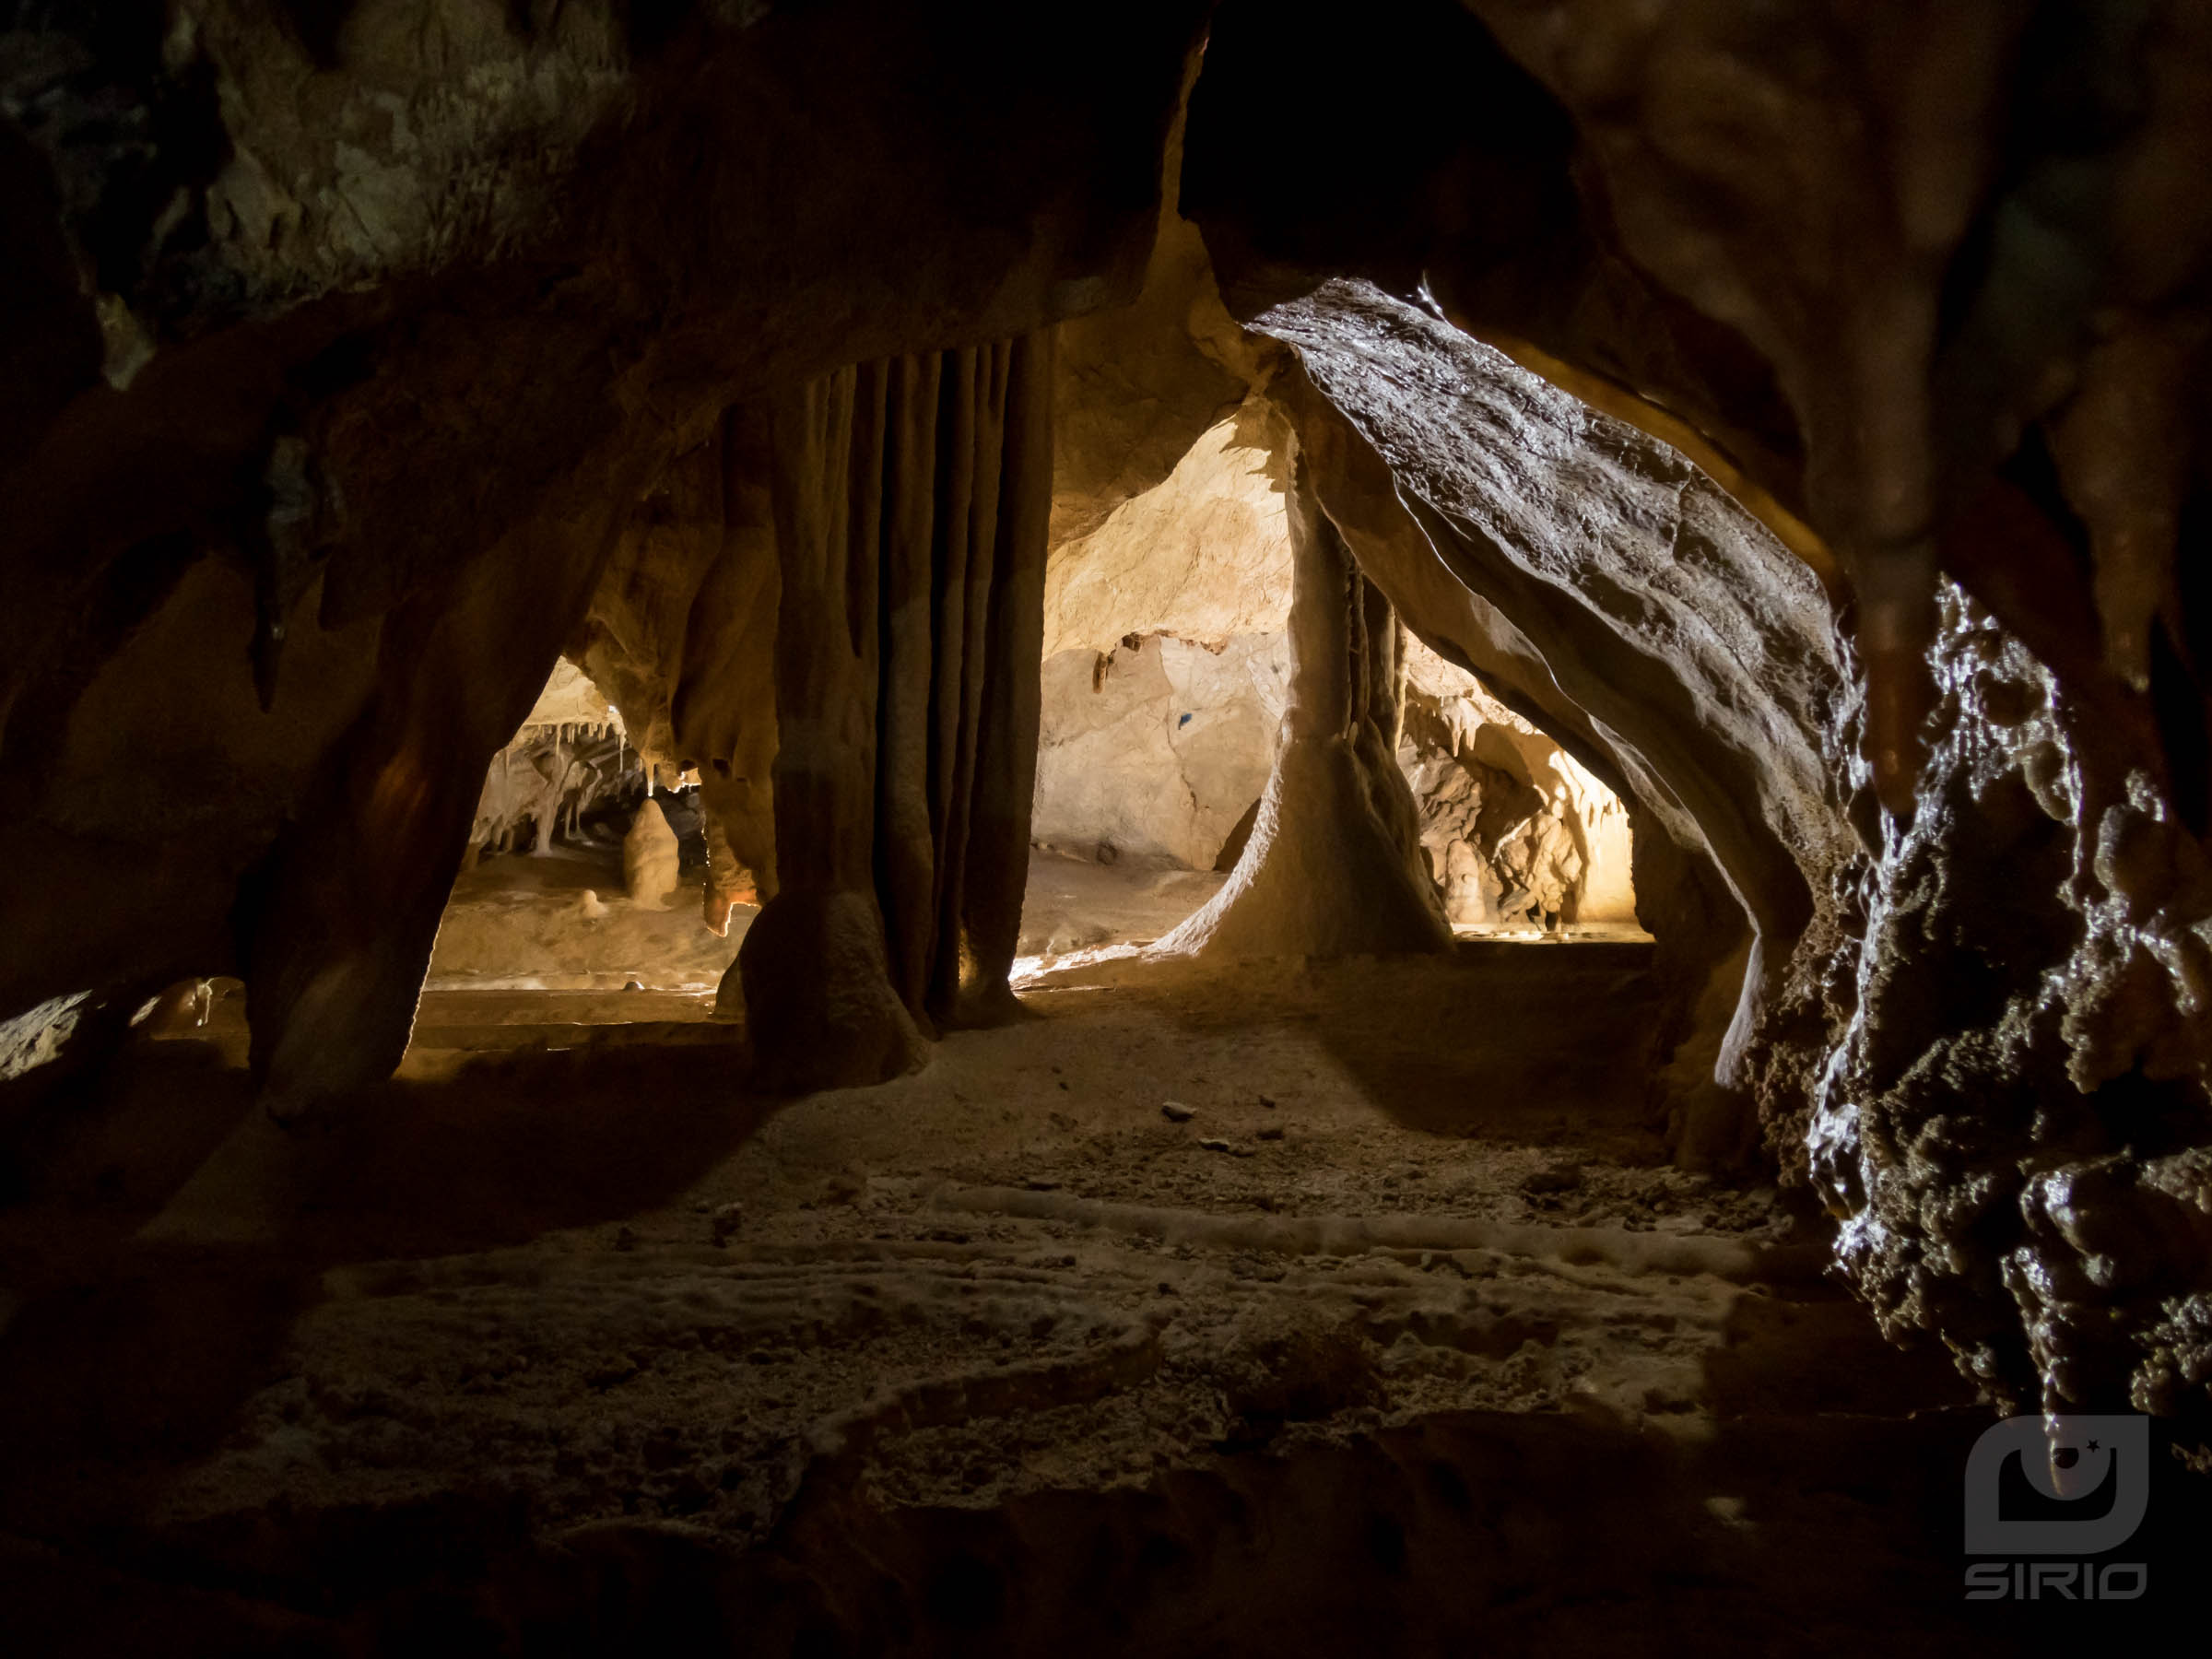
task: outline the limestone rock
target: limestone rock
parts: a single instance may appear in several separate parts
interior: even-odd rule
[[[1408,648],[1407,720],[1398,757],[1421,811],[1421,843],[1453,923],[1544,922],[1636,924],[1631,838],[1627,810],[1610,789],[1545,734],[1491,696],[1476,677],[1413,641]]]
[[[2206,1274],[2212,1265],[2212,1193],[2202,1117],[2212,1036],[2201,993],[2212,966],[2212,874],[2202,852],[2103,723],[2091,731],[2049,670],[1956,588],[1947,593],[1934,674],[1942,693],[1920,811],[1885,842],[1859,887],[1867,917],[1845,1008],[1812,1108],[1770,1126],[1779,1151],[1796,1159],[1841,1222],[1841,1264],[1893,1334],[1937,1333],[1988,1396],[2009,1409],[2191,1411],[2212,1360]]]
[[[469,834],[470,849],[507,852],[520,844],[526,825],[534,852],[547,853],[559,830],[575,832],[582,815],[603,801],[619,803],[644,791],[644,775],[629,746],[620,715],[588,677],[565,658],[559,661],[533,709],[488,768]]]
[[[1416,809],[1395,758],[1405,696],[1404,631],[1386,598],[1357,571],[1341,535],[1322,510],[1300,464],[1291,491],[1289,524],[1295,573],[1290,630],[1293,678],[1275,760],[1245,851],[1220,893],[1152,948],[1162,956],[1202,955],[1219,959],[1272,956],[1334,956],[1449,949],[1453,938],[1434,889],[1418,863]]]
[[[1265,406],[1255,405],[1204,431],[1162,483],[1116,507],[1094,531],[1054,547],[1047,571],[1045,655],[1080,649],[1107,653],[1124,636],[1166,632],[1216,647],[1239,635],[1277,633],[1286,624],[1291,584],[1277,449],[1280,439]]]
[[[1195,868],[1211,868],[1223,842],[1265,786],[1287,688],[1288,660],[1285,637],[1280,634],[1239,636],[1217,652],[1171,636],[1141,638],[1100,656],[1087,651],[1064,653],[1045,662],[1033,839],[1042,845],[1072,850],[1107,841],[1124,854]]]
[[[649,798],[641,804],[622,845],[626,888],[632,902],[642,908],[665,910],[681,883],[679,844],[657,799]]]
[[[1428,643],[1474,667],[1502,699],[1516,700],[1596,775],[1619,785],[1678,846],[1712,860],[1757,935],[1735,1022],[1720,1052],[1724,1084],[1736,1090],[1802,1102],[1818,1059],[1798,1039],[1800,1013],[1821,999],[1819,953],[1838,934],[1836,884],[1861,851],[1837,784],[1847,661],[1820,582],[1786,547],[1675,451],[1568,396],[1426,311],[1347,282],[1269,312],[1257,325],[1297,347],[1300,364],[1272,389],[1290,413],[1319,497],[1371,574]],[[1716,935],[1700,954],[1709,971],[1734,943]]]

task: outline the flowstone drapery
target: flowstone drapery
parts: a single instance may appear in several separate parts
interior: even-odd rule
[[[774,663],[780,743],[773,775],[780,888],[748,933],[735,969],[763,1085],[787,1088],[877,1082],[911,1065],[922,1030],[1006,1017],[1014,1007],[1007,983],[1019,922],[1037,733],[1045,531],[1050,504],[1052,337],[1048,332],[978,347],[886,359],[832,372],[773,402],[771,470],[782,588]]]

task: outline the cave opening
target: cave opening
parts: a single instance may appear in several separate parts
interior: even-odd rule
[[[425,980],[425,994],[472,991],[642,994],[712,999],[759,905],[748,872],[740,872],[724,911],[716,914],[707,816],[697,769],[633,751],[618,710],[579,667],[563,657],[513,738],[493,759]]]
[[[1028,978],[1076,953],[1150,946],[1218,895],[1246,849],[1261,808],[1290,690],[1289,614],[1294,573],[1287,508],[1290,436],[1263,406],[1249,405],[1206,429],[1160,482],[1097,516],[1057,524],[1047,572],[1043,681],[1030,882],[1020,947]],[[1636,918],[1628,809],[1606,784],[1537,726],[1486,690],[1477,676],[1409,636],[1401,649],[1402,705],[1394,753],[1418,811],[1419,859],[1454,934],[1465,939],[1649,940]]]

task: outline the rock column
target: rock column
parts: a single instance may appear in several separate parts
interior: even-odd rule
[[[580,621],[619,526],[618,494],[594,516],[533,522],[510,534],[463,571],[400,604],[383,620],[374,697],[326,767],[324,784],[242,889],[235,919],[248,993],[253,1068],[267,1110],[280,1120],[311,1114],[332,1099],[390,1076],[404,1054],[446,900],[467,844],[487,768],[528,712],[567,635]]]
[[[779,888],[747,935],[735,967],[762,1085],[785,1089],[877,1082],[917,1063],[924,1032],[1011,1011],[1008,982],[1026,864],[1038,715],[1043,562],[1050,486],[1050,335],[939,354],[893,359],[841,371],[777,401],[771,413],[773,492],[782,586],[775,659],[778,747],[772,785]]]
[[[1154,947],[1163,953],[1233,958],[1277,955],[1334,956],[1449,950],[1452,933],[1419,856],[1418,812],[1394,759],[1405,700],[1404,629],[1386,597],[1359,571],[1340,534],[1319,506],[1302,456],[1295,465],[1288,509],[1294,585],[1288,633],[1293,673],[1275,762],[1249,841],[1221,892]]]

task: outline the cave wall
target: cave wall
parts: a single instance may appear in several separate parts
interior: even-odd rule
[[[1174,634],[1134,635],[1107,653],[1067,652],[1044,664],[1041,741],[1032,838],[1041,848],[1080,855],[1209,870],[1265,785],[1288,689],[1289,661],[1286,636],[1281,631],[1235,636],[1219,645],[1191,641]]]
[[[302,1103],[387,1070],[405,1041],[440,901],[464,851],[483,773],[572,639],[640,499],[738,402],[858,361],[1008,337],[1134,294],[1152,244],[1164,144],[1203,22],[1199,5],[1141,6],[1074,63],[1002,7],[930,18],[899,5],[514,7],[455,0],[290,13],[216,0],[174,9],[30,6],[8,31],[6,239],[37,255],[11,271],[10,360],[27,378],[6,425],[0,488],[14,542],[0,576],[0,762],[13,776],[0,846],[44,879],[6,901],[0,1001],[11,1013],[88,993],[119,1003],[187,971],[243,971],[253,983],[256,1060],[274,1100]],[[53,784],[106,752],[176,757],[180,788],[66,797]],[[128,693],[89,720],[102,677]],[[200,815],[180,834],[173,802]]]
[[[1476,677],[1409,637],[1406,722],[1397,754],[1421,817],[1420,844],[1453,924],[1517,924],[1551,918],[1571,924],[1637,924],[1633,844],[1628,808],[1599,779],[1545,734],[1489,694]]]

